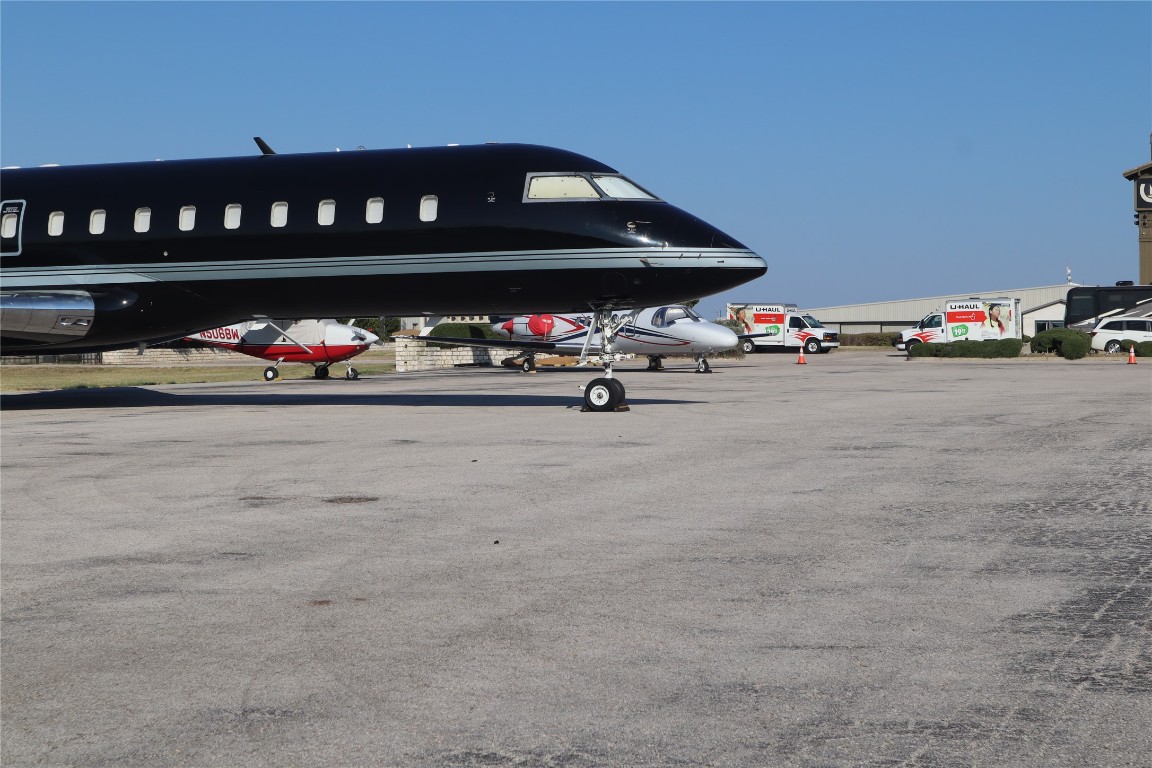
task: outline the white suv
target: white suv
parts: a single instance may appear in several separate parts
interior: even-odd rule
[[[1091,348],[1111,354],[1128,351],[1120,341],[1129,340],[1137,342],[1152,341],[1152,319],[1145,317],[1118,316],[1107,319],[1099,323],[1091,332]]]

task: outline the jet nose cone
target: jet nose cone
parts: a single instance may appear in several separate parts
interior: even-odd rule
[[[364,337],[364,341],[362,343],[369,345],[373,344],[379,341],[379,336],[369,331],[361,330],[360,335]]]
[[[719,351],[733,349],[738,345],[739,339],[736,333],[727,327],[715,324],[710,324],[710,326],[703,329],[705,338],[704,343],[709,345],[715,350]]]

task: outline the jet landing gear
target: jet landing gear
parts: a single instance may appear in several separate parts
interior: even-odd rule
[[[660,355],[648,355],[648,362],[647,371],[660,371],[664,370],[663,361],[663,357]]]
[[[599,328],[602,338],[600,360],[604,370],[604,376],[593,380],[584,389],[585,411],[601,412],[616,411],[628,411],[628,406],[624,404],[625,398],[625,389],[623,384],[613,377],[612,365],[626,356],[613,352],[612,346],[624,326],[635,320],[641,310],[635,310],[628,315],[616,317],[611,310],[599,309],[594,312],[593,322],[586,337],[578,365],[585,365],[588,360],[588,352],[593,335]]]
[[[697,365],[696,369],[696,373],[703,373],[705,374],[712,373],[708,362],[703,354],[697,354],[695,357]]]

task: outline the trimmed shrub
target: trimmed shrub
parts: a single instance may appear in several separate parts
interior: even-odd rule
[[[851,346],[855,347],[864,346],[889,347],[893,346],[893,340],[900,334],[888,333],[859,333],[855,334],[840,334],[839,339],[842,346]]]
[[[1086,356],[1090,348],[1090,343],[1088,339],[1077,336],[1072,336],[1065,339],[1061,345],[1059,351],[1062,357],[1069,360],[1073,360],[1080,359]]]
[[[1152,341],[1144,341],[1146,342],[1141,342],[1136,345],[1136,355],[1139,357],[1152,357]]]
[[[924,343],[914,345],[910,353],[910,357],[967,358],[981,358],[985,359],[1018,357],[1022,347],[1022,342],[1018,339],[1010,338],[1006,339],[981,341],[961,341],[949,343]]]
[[[1034,337],[1031,342],[1031,350],[1036,353],[1055,353],[1069,359],[1078,359],[1084,357],[1090,347],[1090,335],[1083,332],[1065,328],[1054,328],[1042,332]],[[1074,357],[1065,352],[1064,348],[1070,341],[1072,346],[1069,351]]]

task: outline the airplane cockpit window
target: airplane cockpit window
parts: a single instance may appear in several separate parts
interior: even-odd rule
[[[680,306],[671,306],[658,309],[653,315],[652,324],[656,327],[665,327],[673,324],[679,320],[690,320],[694,322],[701,322],[702,318],[692,310],[686,307]]]
[[[554,174],[552,175],[538,175],[529,177],[526,195],[527,200],[599,199],[600,195],[596,189],[585,177],[574,174],[566,175]]]
[[[625,177],[617,175],[598,175],[571,173],[542,173],[528,175],[526,186],[524,201],[600,200],[604,199],[619,200],[657,200],[657,198]]]
[[[621,176],[615,176],[593,175],[593,181],[608,196],[615,199],[640,200],[653,200],[658,199],[628,179]]]

